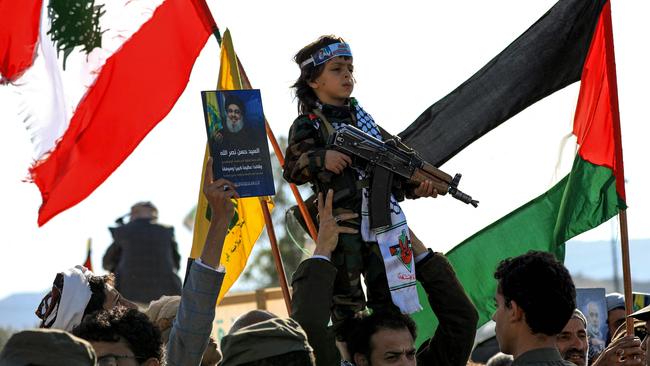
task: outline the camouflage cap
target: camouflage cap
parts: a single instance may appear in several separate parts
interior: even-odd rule
[[[96,355],[90,343],[65,331],[54,329],[33,329],[31,330],[25,330],[14,334],[8,341],[0,354],[0,366],[21,366],[31,364],[46,366],[64,365],[75,366],[95,366],[97,361]]]
[[[224,337],[221,342],[221,347],[223,355],[221,366],[234,366],[296,351],[313,352],[307,340],[307,337],[303,330],[297,322],[290,318],[274,318],[254,324],[242,328]]]

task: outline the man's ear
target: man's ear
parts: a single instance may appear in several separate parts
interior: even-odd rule
[[[147,366],[160,366],[160,361],[155,358],[149,358],[144,362],[140,365]]]
[[[312,89],[317,89],[319,85],[319,84],[317,80],[312,80],[314,81],[309,81],[308,84]]]
[[[356,366],[368,366],[369,364],[369,362],[366,356],[360,353],[355,353],[353,358]]]
[[[511,300],[511,310],[510,317],[513,322],[515,322],[523,320],[525,316],[525,314],[522,308],[513,300]]]

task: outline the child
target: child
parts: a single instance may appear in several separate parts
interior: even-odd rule
[[[367,306],[375,311],[397,306],[403,313],[410,313],[420,310],[415,284],[415,272],[409,232],[404,216],[397,202],[404,199],[438,195],[430,182],[424,182],[416,187],[389,175],[367,172],[362,161],[326,147],[329,134],[344,125],[352,125],[377,138],[385,140],[391,136],[375,124],[371,116],[364,111],[354,99],[350,98],[354,85],[352,54],[348,45],[340,38],[332,36],[323,36],[299,51],[294,59],[300,68],[300,76],[294,85],[300,116],[294,121],[289,134],[289,143],[286,153],[283,177],[288,181],[297,184],[311,183],[315,193],[322,192],[324,197],[329,188],[335,191],[333,213],[336,217],[344,213],[357,213],[361,219],[353,223],[349,220],[345,223],[360,230],[358,234],[340,234],[338,246],[330,259],[338,270],[334,286],[332,320],[339,340],[343,340],[340,333],[343,320],[356,316],[367,307],[360,281],[360,275],[363,274],[368,292]],[[373,180],[382,179],[391,187],[389,197],[379,204],[369,202]],[[370,207],[378,211],[384,209],[386,217],[390,224],[378,228],[372,227],[368,213]]]

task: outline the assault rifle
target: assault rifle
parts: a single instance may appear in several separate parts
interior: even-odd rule
[[[346,125],[330,134],[328,145],[334,149],[367,161],[369,169],[378,166],[418,184],[429,179],[439,194],[444,195],[450,193],[452,197],[477,208],[479,202],[457,188],[461,178],[461,174],[457,174],[453,177],[420,158],[416,151],[405,145],[396,137],[383,142],[352,126]]]

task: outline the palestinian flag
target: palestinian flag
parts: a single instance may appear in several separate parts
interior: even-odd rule
[[[35,162],[30,170],[31,178],[38,186],[43,199],[37,224],[42,225],[60,212],[80,202],[96,189],[121,164],[153,127],[168,114],[185,88],[195,60],[216,26],[204,0],[179,0],[107,1],[101,4],[91,0],[53,0],[39,1],[4,1],[0,2],[0,58],[0,71],[4,82],[10,82],[23,101],[21,112],[35,147]]]
[[[610,7],[608,1],[578,0],[564,0],[559,2],[529,29],[473,76],[450,94],[429,108],[401,134],[405,142],[419,151],[425,159],[439,165],[448,160],[465,147],[533,103],[576,81],[581,81],[573,128],[579,146],[570,173],[547,191],[483,229],[452,249],[447,254],[467,292],[479,310],[480,318],[479,326],[488,321],[495,310],[493,298],[497,286],[492,274],[501,260],[533,250],[552,252],[560,259],[564,259],[564,243],[573,237],[599,225],[626,208],[622,154]],[[413,315],[420,327],[420,341],[432,335],[431,309]]]

